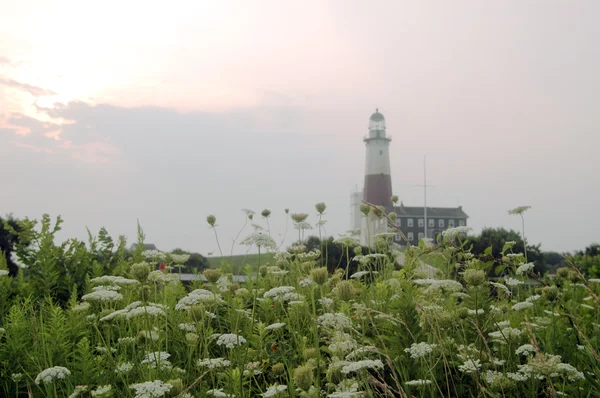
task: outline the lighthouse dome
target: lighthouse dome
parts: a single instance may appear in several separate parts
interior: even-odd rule
[[[381,121],[385,121],[385,120],[384,116],[380,113],[379,112],[377,108],[376,111],[376,112],[371,115],[370,120],[371,121],[379,122]]]
[[[376,112],[371,115],[369,122],[369,127],[370,137],[381,137],[385,136],[385,132],[386,126],[384,117],[376,108]]]

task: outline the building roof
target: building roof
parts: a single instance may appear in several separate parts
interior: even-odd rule
[[[454,208],[444,207],[427,207],[427,216],[430,217],[465,218],[470,217],[463,211],[462,206]],[[404,217],[408,217],[412,216],[415,217],[424,217],[424,208],[415,206],[405,206],[402,204],[399,206],[395,207],[395,211],[398,216]]]

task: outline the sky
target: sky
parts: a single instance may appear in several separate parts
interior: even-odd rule
[[[122,234],[133,244],[138,220],[149,242],[166,251],[178,247],[208,255],[219,250],[205,216],[216,215],[218,239],[224,254],[246,252],[240,240],[251,232],[242,209],[271,210],[269,229],[276,240],[291,243],[297,232],[288,223],[284,210],[308,213],[311,224],[317,222],[315,203],[327,203],[324,234],[337,236],[350,228],[350,194],[364,183],[366,127],[376,107],[386,118],[394,193],[408,206],[423,206],[423,159],[427,158],[427,203],[431,206],[462,206],[475,233],[487,226],[521,230],[521,219],[506,212],[518,206],[533,206],[524,214],[527,240],[545,250],[572,251],[600,241],[600,212],[599,104],[600,82],[600,3],[596,1],[515,0],[484,2],[475,0],[439,1],[181,1],[161,2],[149,1],[3,0],[0,21],[0,214],[39,219],[45,213],[65,219],[57,239],[87,239],[86,227],[95,233],[104,226],[113,237]],[[258,214],[255,223],[268,227]]]

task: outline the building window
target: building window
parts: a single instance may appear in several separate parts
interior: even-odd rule
[[[424,238],[424,233],[420,232],[419,231],[418,236],[419,241]]]
[[[449,227],[455,227],[455,223],[454,219],[450,219],[448,223]]]
[[[438,225],[441,229],[442,228],[446,225],[444,223],[444,219],[439,219],[438,221]]]
[[[396,222],[396,226],[401,227],[401,218],[397,218]]]
[[[459,220],[459,226],[465,226],[465,220]]]
[[[418,227],[422,227],[420,228],[424,227],[424,219],[420,218],[418,220]]]
[[[407,236],[408,241],[412,242],[414,240],[414,236],[413,232],[409,232],[408,231]]]
[[[435,226],[434,221],[436,220],[432,219],[428,219],[428,227],[433,228]]]
[[[401,237],[399,233],[396,233],[394,237],[395,242],[396,241],[400,241],[401,239]]]
[[[412,218],[408,218],[407,222],[407,226],[409,227],[413,227],[414,226],[413,224],[413,220]],[[411,240],[410,238],[409,240]]]

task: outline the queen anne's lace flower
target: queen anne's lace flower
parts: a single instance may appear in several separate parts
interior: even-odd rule
[[[110,385],[103,385],[105,386],[100,386],[96,388],[97,389],[91,391],[91,396],[94,397],[105,397],[110,395],[112,391],[112,386]]]
[[[206,394],[209,395],[216,397],[223,398],[234,398],[235,396],[236,395],[226,393],[222,390],[224,389],[213,389],[206,391]]]
[[[438,346],[435,344],[430,344],[423,342],[419,343],[413,343],[410,348],[406,348],[404,351],[410,354],[411,358],[420,358],[425,356],[433,352],[433,350]]]
[[[274,330],[279,329],[285,326],[285,323],[274,323],[269,325],[264,329],[269,330]]]
[[[164,397],[173,387],[173,385],[164,382],[160,380],[151,381],[142,383],[137,383],[130,386],[130,388],[135,390],[136,393],[135,398],[157,398]]]
[[[115,291],[109,290],[99,290],[82,296],[82,300],[88,301],[109,302],[119,301],[119,300],[123,299],[123,295]]]
[[[72,374],[67,368],[60,366],[53,366],[55,367],[48,368],[44,370],[36,376],[35,383],[38,385],[42,383],[44,384],[48,384],[52,383],[57,380],[65,379]]]
[[[295,300],[299,300],[302,296],[296,292],[294,286],[280,286],[271,289],[263,294],[264,298],[269,298],[276,302],[282,302]]]
[[[347,374],[352,372],[356,372],[362,369],[382,369],[384,366],[380,359],[372,360],[367,359],[355,362],[350,362],[343,366],[341,370],[342,373]]]
[[[220,295],[204,289],[196,289],[188,294],[188,295],[179,300],[175,307],[176,310],[186,310],[193,306],[197,304],[204,303],[222,303],[223,301]]]
[[[209,369],[213,369],[225,367],[229,367],[232,363],[230,361],[223,358],[208,358],[204,359],[200,359],[197,363],[199,367],[205,367]]]
[[[261,395],[266,398],[269,397],[274,397],[287,390],[287,385],[275,385],[268,387],[268,389],[262,394]]]
[[[459,371],[463,372],[464,373],[472,373],[476,372],[481,368],[481,364],[480,360],[468,359],[463,363],[463,364],[458,367]]]
[[[535,349],[533,345],[529,344],[525,344],[520,346],[515,350],[515,354],[518,355],[522,355],[527,356],[530,354],[535,353]]]
[[[338,330],[342,330],[351,327],[352,323],[350,319],[346,315],[342,313],[325,313],[317,318],[317,322],[319,326],[327,329]]]
[[[529,308],[533,307],[535,305],[531,302],[526,301],[524,302],[520,302],[513,305],[512,309],[516,311],[518,311]]]
[[[231,349],[235,347],[246,343],[247,342],[245,338],[236,334],[222,334],[218,336],[216,344],[219,345],[223,345],[227,348]]]
[[[0,277],[9,275],[9,272],[6,270],[0,270]]]
[[[91,283],[96,284],[100,284],[104,285],[109,284],[113,284],[123,286],[128,285],[139,284],[140,282],[134,279],[129,279],[121,276],[105,275],[100,277],[92,278],[90,281]]]
[[[530,262],[530,263],[523,264],[518,267],[516,271],[516,275],[521,275],[526,274],[530,271],[534,269],[535,264]]]

